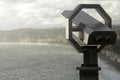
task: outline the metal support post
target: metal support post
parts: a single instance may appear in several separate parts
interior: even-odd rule
[[[84,46],[83,48],[84,54],[83,52],[84,61],[82,65],[80,66],[82,67],[77,67],[77,70],[79,70],[80,80],[99,80],[99,72],[98,71],[102,68],[98,67],[98,59],[97,50],[98,52],[97,46]]]

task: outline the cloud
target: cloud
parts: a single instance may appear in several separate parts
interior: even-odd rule
[[[2,1],[10,3],[27,3],[37,1],[35,0],[0,0]]]
[[[113,24],[120,24],[120,23],[118,23],[120,19],[120,11],[119,11],[119,8],[120,8],[120,1],[119,0],[114,0],[113,2],[112,0],[106,0],[106,1],[105,0],[99,0],[98,2],[97,0],[89,1],[86,0],[85,2],[82,2],[82,3],[90,3],[90,4],[100,4],[104,9],[109,14],[113,21]],[[97,15],[94,12],[93,15]],[[80,2],[81,3],[81,2]]]
[[[0,0],[0,29],[8,29],[24,28],[28,27],[37,28],[49,28],[53,26],[60,27],[62,25],[62,21],[61,14],[64,10],[74,9],[78,4],[85,3],[89,3],[93,4],[94,3],[101,4],[102,6],[108,14],[112,17],[113,21],[114,24],[118,24],[118,23],[120,19],[119,15],[120,15],[119,9],[120,5],[119,1],[104,1],[90,0],[92,1],[84,0],[52,0]],[[95,15],[97,14],[93,13],[91,14]]]

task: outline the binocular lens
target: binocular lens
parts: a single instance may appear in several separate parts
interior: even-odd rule
[[[111,41],[111,37],[109,36],[106,37],[106,42],[110,42]]]
[[[98,43],[103,43],[104,42],[104,38],[101,36],[99,36],[95,38],[95,41]]]
[[[105,38],[101,36],[99,36],[95,38],[95,40],[96,42],[101,44],[102,43],[110,43],[111,41],[111,36],[108,36]]]

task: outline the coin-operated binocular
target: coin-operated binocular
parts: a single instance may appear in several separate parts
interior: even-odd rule
[[[68,39],[76,49],[78,52],[82,52],[84,57],[83,64],[82,63],[81,67],[77,67],[77,71],[78,69],[80,72],[80,80],[96,80],[100,79],[98,77],[98,71],[102,68],[98,67],[98,57],[97,53],[101,51],[106,45],[115,44],[116,40],[116,34],[112,29],[111,18],[109,16],[99,4],[80,4],[72,11],[68,10],[63,12],[62,15],[66,18],[68,18],[65,21],[67,25],[66,26],[66,39]],[[105,21],[105,24],[102,23],[97,20],[91,16],[87,13],[83,11],[80,11],[83,9],[95,9],[99,14]]]

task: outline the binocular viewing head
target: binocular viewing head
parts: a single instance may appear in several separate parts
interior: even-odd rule
[[[109,16],[99,4],[82,4],[78,5],[73,11],[68,10],[63,12],[62,15],[67,18],[66,35],[66,39],[67,39],[73,43],[73,44],[77,44],[76,43],[80,45],[81,47],[81,45],[80,41],[81,42],[85,45],[105,45],[114,44],[116,41],[116,34],[111,27],[111,18]],[[91,16],[87,13],[83,11],[80,11],[85,8],[86,10],[86,8],[91,9],[95,9],[99,14],[105,21],[105,24],[102,23],[96,19]],[[74,27],[73,25],[74,23]]]

